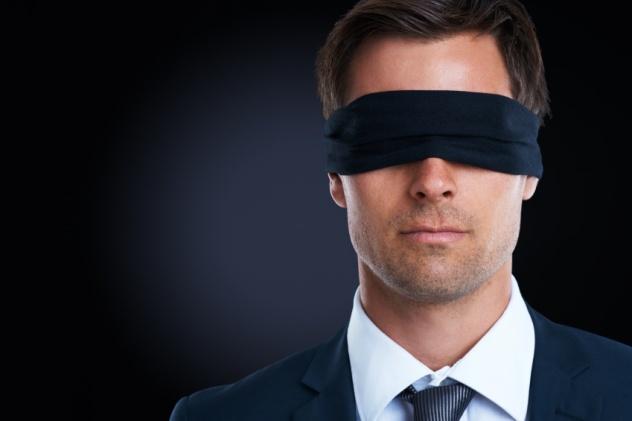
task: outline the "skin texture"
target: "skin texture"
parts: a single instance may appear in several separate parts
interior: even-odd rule
[[[534,194],[539,179],[530,176],[501,173],[482,168],[431,157],[426,159],[351,175],[328,173],[331,196],[337,205],[346,209],[350,238],[358,257],[361,302],[368,316],[381,330],[420,361],[433,370],[452,365],[466,354],[501,316],[510,300],[512,255],[518,240],[522,203]],[[390,35],[370,38],[363,42],[351,60],[348,76],[349,86],[344,104],[371,92],[406,89],[445,89],[495,93],[511,97],[509,76],[494,37],[465,31],[440,41],[427,41]],[[419,224],[456,226],[468,232],[459,241],[445,244],[427,244],[415,242],[401,233]]]

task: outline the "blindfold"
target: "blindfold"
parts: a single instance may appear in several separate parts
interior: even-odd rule
[[[517,101],[505,95],[465,91],[439,90],[397,90],[370,93],[357,98],[345,106],[334,111],[325,123],[326,167],[328,172],[343,174],[353,174],[434,157],[515,175],[530,175],[541,179],[543,170],[541,154],[537,141],[539,126],[538,116]]]

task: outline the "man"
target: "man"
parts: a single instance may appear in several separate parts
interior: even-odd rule
[[[512,254],[518,239],[522,202],[534,195],[542,170],[535,138],[541,121],[549,112],[544,70],[535,33],[525,8],[516,0],[465,1],[451,0],[362,0],[337,23],[319,54],[317,68],[326,126],[330,190],[334,203],[346,209],[351,240],[358,257],[359,282],[349,323],[325,344],[289,356],[234,383],[212,387],[180,399],[173,410],[171,420],[485,420],[632,420],[632,348],[604,337],[550,321],[524,302],[512,270]]]

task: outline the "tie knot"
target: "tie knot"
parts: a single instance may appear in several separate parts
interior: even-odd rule
[[[403,390],[398,396],[412,403],[414,408],[414,421],[458,421],[476,392],[469,387],[461,383],[456,382],[452,384],[443,386],[429,387],[420,391],[416,391],[412,385]]]

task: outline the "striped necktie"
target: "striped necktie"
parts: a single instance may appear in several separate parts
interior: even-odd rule
[[[398,396],[412,403],[414,410],[414,421],[458,421],[462,415],[465,409],[475,394],[474,390],[459,382],[448,385],[432,387],[432,386],[417,392],[411,384],[404,390]]]

